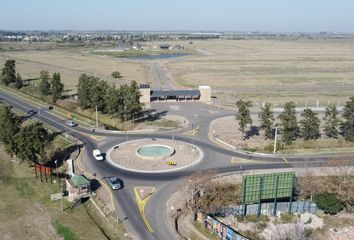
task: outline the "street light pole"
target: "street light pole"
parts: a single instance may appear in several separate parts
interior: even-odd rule
[[[57,179],[58,181],[58,173],[57,160],[54,161],[54,162],[56,166]]]
[[[98,107],[96,106],[95,110],[96,108],[96,127],[98,128],[99,127],[98,116]]]
[[[124,123],[125,127],[126,139],[126,143],[128,140],[127,129],[127,125],[126,121],[127,123],[126,114],[126,106],[124,106],[124,117],[125,125]]]
[[[276,125],[275,132],[274,145],[273,154],[276,154],[277,148],[277,138],[278,132],[278,128]]]

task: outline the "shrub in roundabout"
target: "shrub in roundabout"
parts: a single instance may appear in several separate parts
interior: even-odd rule
[[[343,203],[338,200],[335,194],[331,193],[319,193],[321,194],[317,194],[314,199],[317,206],[326,213],[333,215],[336,214],[341,211],[344,207]]]

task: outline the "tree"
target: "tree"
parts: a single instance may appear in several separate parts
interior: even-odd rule
[[[344,207],[344,206],[337,198],[335,194],[331,193],[321,193],[316,195],[315,196],[315,201],[316,205],[326,213],[333,215],[336,214],[341,211]]]
[[[283,141],[287,144],[291,144],[296,138],[298,136],[299,130],[297,123],[295,107],[295,104],[292,102],[287,102],[286,104],[285,102],[284,111],[277,117],[280,119],[282,127],[282,141]]]
[[[46,96],[50,94],[51,88],[51,86],[49,80],[49,72],[47,71],[42,70],[40,73],[40,80],[41,78],[39,85],[39,91],[42,96]]]
[[[5,149],[8,153],[12,155],[16,152],[16,148],[14,140],[14,136],[20,129],[20,122],[9,106],[0,106],[0,130],[1,128],[0,135],[0,142],[4,143],[5,147]]]
[[[79,106],[83,109],[88,109],[93,107],[92,104],[92,95],[93,91],[92,90],[94,86],[96,81],[98,81],[98,78],[96,78],[93,76],[89,76],[85,74],[81,74],[78,85],[78,100]]]
[[[318,139],[320,135],[320,120],[317,116],[318,114],[313,112],[311,109],[308,108],[304,110],[304,111],[301,115],[302,119],[303,118],[300,122],[301,128],[301,133],[302,137],[306,140],[309,140]]]
[[[312,170],[305,169],[303,173],[298,177],[297,182],[298,185],[297,188],[300,196],[305,199],[310,199],[310,201],[312,201],[313,195],[317,193],[321,192],[321,187],[315,179],[314,175]]]
[[[271,108],[271,104],[270,103],[266,103],[264,107],[261,108],[261,112],[259,112],[258,116],[260,119],[261,123],[260,127],[264,132],[266,140],[267,138],[272,140],[273,136],[273,126],[274,116],[273,111],[269,108]]]
[[[51,137],[47,130],[43,127],[42,123],[36,122],[36,123],[23,127],[14,137],[16,145],[16,153],[21,159],[31,163],[32,162],[37,162],[40,154],[44,151],[45,147],[49,145],[51,141]]]
[[[325,121],[324,126],[324,131],[327,136],[330,137],[336,138],[337,137],[339,133],[338,128],[340,121],[338,118],[338,113],[337,109],[335,105],[330,105],[332,106],[326,107],[326,110],[325,115],[323,119]]]
[[[51,82],[51,87],[52,99],[53,103],[56,103],[58,99],[60,99],[62,95],[62,93],[64,89],[64,85],[65,84],[61,83],[60,77],[60,73],[54,73],[53,75],[52,84]]]
[[[18,73],[17,72],[16,80],[14,84],[15,88],[19,89],[23,87],[23,83],[21,75]]]
[[[119,71],[116,71],[112,72],[111,76],[114,78],[121,78],[122,76],[120,72]]]
[[[235,116],[236,120],[238,121],[239,129],[242,133],[243,139],[245,136],[245,129],[247,126],[252,124],[252,120],[250,114],[250,108],[252,107],[252,103],[250,101],[246,101],[241,100],[237,101],[236,105],[238,109],[238,111]]]
[[[342,132],[345,139],[350,142],[354,142],[354,97],[351,97],[349,101],[347,101],[344,107],[342,116],[344,119],[344,120],[341,127],[342,128]]]
[[[123,105],[123,97],[121,93],[121,91],[114,86],[112,87],[110,87],[107,91],[105,99],[105,112],[110,115],[114,116],[115,115],[119,112]]]
[[[107,89],[110,88],[107,82],[103,80],[94,80],[93,85],[92,83],[93,87],[91,89],[91,108],[93,108],[97,107],[98,111],[100,111],[104,112],[105,110],[105,100]]]
[[[7,60],[4,65],[4,67],[2,70],[2,74],[1,79],[3,84],[8,85],[16,82],[16,69],[15,71],[16,64],[15,60]]]
[[[351,167],[352,161],[347,159],[332,159],[325,164],[322,170],[327,176],[323,185],[324,187],[323,193],[324,192],[332,194],[335,194],[337,199],[346,206],[349,210],[353,209],[354,203],[354,189],[353,168]]]
[[[142,105],[140,102],[141,93],[140,92],[136,81],[132,81],[130,85],[131,86],[126,85],[126,84],[120,87],[120,95],[122,96],[123,100],[123,110],[118,113],[119,114],[121,119],[128,120],[132,120],[135,115],[136,114],[142,110]]]

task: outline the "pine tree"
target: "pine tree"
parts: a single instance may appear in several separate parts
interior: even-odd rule
[[[92,90],[95,84],[98,80],[99,79],[92,76],[89,76],[85,74],[81,74],[78,85],[78,100],[79,106],[83,109],[88,109],[93,107],[92,100],[92,96],[93,92]]]
[[[23,83],[21,75],[18,73],[17,72],[16,80],[14,84],[15,88],[19,89],[23,87]]]
[[[4,69],[3,67],[2,72],[1,80],[3,84],[8,85],[16,82],[16,69],[15,71],[16,64],[15,60],[7,60],[4,65]]]
[[[0,135],[0,142],[4,143],[6,151],[10,154],[15,154],[16,150],[15,144],[13,138],[16,133],[20,130],[20,122],[9,106],[1,106],[0,104],[0,130],[1,128]]]
[[[40,79],[41,79],[38,87],[39,89],[39,91],[42,96],[46,96],[50,94],[51,88],[51,86],[49,80],[49,72],[47,71],[41,71],[40,74]]]
[[[346,141],[353,142],[354,142],[354,97],[351,97],[349,101],[347,101],[344,107],[342,116],[344,120],[341,127],[343,135],[346,140]]]
[[[325,115],[323,119],[325,121],[324,126],[324,131],[327,136],[330,137],[336,138],[337,137],[339,133],[338,128],[340,121],[338,118],[338,113],[337,109],[335,105],[331,105],[333,106],[326,107],[326,110]]]
[[[282,141],[286,143],[286,144],[290,144],[297,138],[299,131],[299,129],[297,123],[296,113],[295,109],[296,107],[294,103],[292,102],[286,102],[284,106],[284,111],[277,117],[280,119],[282,127]]]
[[[270,103],[266,103],[264,107],[261,108],[261,112],[259,112],[258,116],[260,119],[261,124],[260,127],[264,132],[266,140],[267,139],[272,139],[273,137],[273,127],[274,115],[272,110],[271,109],[271,105]]]
[[[313,112],[311,109],[308,108],[304,110],[304,111],[301,115],[302,119],[303,118],[300,122],[301,126],[301,133],[302,137],[306,140],[311,140],[318,139],[320,135],[320,120],[317,116],[318,114]]]
[[[30,162],[37,162],[39,155],[44,151],[45,147],[49,145],[51,141],[51,137],[48,131],[43,127],[42,123],[36,122],[36,123],[23,127],[14,137],[14,142],[15,140],[17,150],[16,153],[21,159]]]
[[[64,89],[64,85],[65,84],[61,83],[60,77],[60,73],[54,73],[53,75],[52,84],[51,82],[51,87],[52,99],[53,103],[56,103],[58,99],[60,99],[62,95],[62,93]]]
[[[245,138],[245,130],[247,126],[252,124],[252,120],[250,114],[250,109],[252,106],[252,105],[251,101],[246,101],[241,100],[237,101],[236,105],[238,109],[238,110],[235,116],[236,120],[238,121],[239,129],[242,133],[243,139]]]

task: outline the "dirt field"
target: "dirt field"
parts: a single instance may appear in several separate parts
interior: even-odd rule
[[[354,83],[354,40],[327,40],[290,41],[268,40],[212,40],[208,41],[193,41],[193,46],[201,54],[187,57],[182,60],[176,60],[168,62],[167,67],[177,84],[188,87],[202,85],[210,85],[213,90],[213,94],[219,97],[226,96],[234,98],[241,96],[252,99],[275,101],[289,96],[295,101],[304,101],[304,96],[308,96],[308,101],[319,99],[325,101],[339,99],[344,96],[353,95]]]
[[[0,65],[2,66],[7,59],[16,59],[17,70],[21,75],[23,79],[34,79],[39,77],[39,72],[42,70],[46,70],[51,73],[56,72],[60,72],[62,80],[68,90],[75,87],[81,74],[86,73],[107,80],[112,83],[120,84],[132,80],[142,83],[150,82],[149,78],[148,69],[140,63],[129,62],[116,58],[89,54],[87,50],[52,50],[50,51],[6,51],[0,52]],[[113,79],[110,74],[114,71],[119,71],[124,77],[120,79]]]
[[[257,116],[252,116],[253,123],[252,128],[253,131],[249,132],[249,138],[242,140],[242,135],[237,122],[233,116],[213,120],[210,125],[210,131],[214,139],[219,139],[238,149],[268,153],[273,151],[273,141],[269,139],[265,139],[263,131],[260,131],[258,127],[260,122]],[[315,141],[304,141],[299,138],[290,145],[284,145],[282,150],[278,145],[278,152],[286,154],[316,154],[320,153],[335,154],[352,154],[352,150],[353,144],[346,141],[340,136],[336,139],[327,138],[322,131],[321,133],[321,138]],[[301,116],[297,116],[298,121],[301,120]],[[251,127],[246,130],[250,131]],[[282,138],[280,134],[278,138]],[[321,119],[324,116],[320,115]]]

